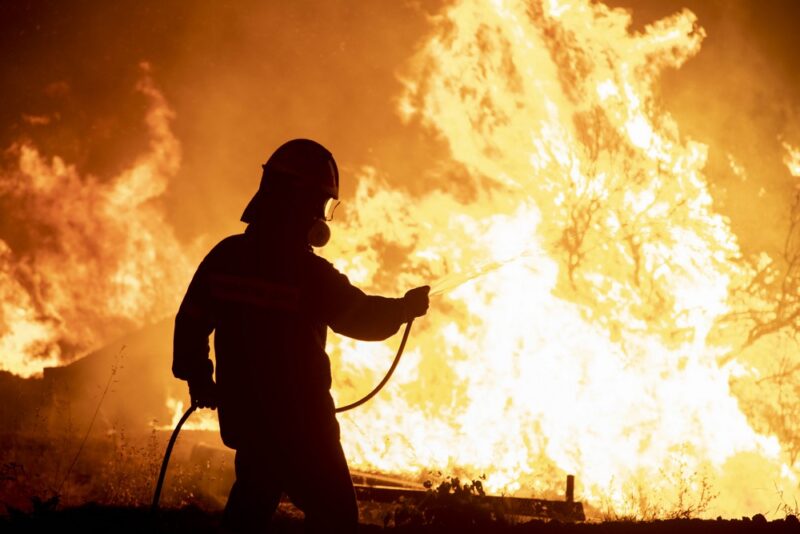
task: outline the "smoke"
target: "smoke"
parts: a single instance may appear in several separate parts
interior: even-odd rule
[[[179,243],[166,219],[162,199],[170,179],[180,169],[181,146],[170,127],[174,114],[149,74],[150,65],[143,63],[136,89],[148,106],[144,121],[150,137],[149,149],[118,174],[107,178],[80,174],[75,166],[56,156],[47,159],[35,145],[24,142],[11,146],[7,153],[11,162],[0,172],[0,194],[5,205],[5,226],[14,233],[0,241],[0,290],[3,302],[0,311],[0,368],[25,376],[37,374],[46,366],[66,363],[91,348],[142,325],[159,320],[172,312],[191,272],[189,249]]]

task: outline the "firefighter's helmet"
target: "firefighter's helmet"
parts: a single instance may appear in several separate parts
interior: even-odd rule
[[[329,198],[338,199],[339,191],[339,177],[337,165],[330,151],[317,142],[306,139],[294,139],[283,144],[272,154],[266,163],[262,165],[263,171],[260,187],[243,212],[241,220],[246,223],[254,222],[263,206],[263,198],[267,190],[274,184],[278,186],[291,186],[308,189],[312,192],[321,193]]]

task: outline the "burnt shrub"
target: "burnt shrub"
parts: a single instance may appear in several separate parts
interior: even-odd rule
[[[467,529],[468,530],[502,526],[507,524],[504,512],[498,504],[487,499],[481,480],[473,480],[464,484],[458,477],[448,477],[434,488],[432,482],[426,482],[427,491],[420,501],[400,501],[387,515],[384,520],[384,526],[405,529],[425,526],[446,529],[446,531]]]

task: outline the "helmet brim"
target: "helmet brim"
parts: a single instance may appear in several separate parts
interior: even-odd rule
[[[246,207],[240,219],[243,222],[248,224],[253,223],[257,219],[260,208],[263,202],[263,190],[259,189],[252,198]]]

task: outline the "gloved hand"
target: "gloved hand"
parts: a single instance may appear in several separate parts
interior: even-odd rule
[[[191,402],[199,408],[208,408],[215,410],[217,406],[217,386],[209,375],[208,377],[199,379],[190,379],[188,382],[190,392]]]
[[[403,301],[405,313],[405,323],[417,317],[420,317],[426,314],[429,306],[429,296],[430,286],[426,285],[412,289],[406,292],[403,298]]]

